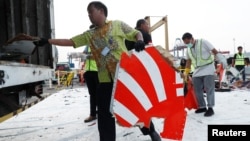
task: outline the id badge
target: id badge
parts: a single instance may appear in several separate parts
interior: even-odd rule
[[[101,53],[104,57],[105,56],[110,52],[110,49],[107,47],[103,48],[103,49]]]

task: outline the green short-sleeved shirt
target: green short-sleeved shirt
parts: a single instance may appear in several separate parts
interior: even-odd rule
[[[94,28],[72,38],[71,39],[74,43],[75,44],[75,48],[78,47],[86,45],[90,45],[92,53],[96,61],[98,68],[98,73],[99,81],[102,82],[111,82],[115,74],[116,69],[116,65],[120,59],[122,53],[127,51],[125,44],[125,39],[132,41],[136,41],[136,35],[139,31],[129,26],[125,23],[121,21],[107,21],[105,25],[103,27],[99,28]],[[109,52],[103,56],[102,52],[104,48],[108,48]]]

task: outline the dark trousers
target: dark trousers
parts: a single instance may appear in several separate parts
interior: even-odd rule
[[[110,105],[112,93],[113,85],[113,83],[99,83],[97,90],[97,96],[98,114],[98,127],[100,139],[100,141],[115,141],[116,135],[115,119],[110,112]]]
[[[97,100],[96,96],[97,94],[96,95],[97,89],[97,87],[99,83],[97,71],[86,71],[84,74],[84,78],[86,82],[88,90],[90,97],[90,116],[96,116]]]
[[[239,71],[244,70],[241,72],[243,81],[245,81],[245,69],[244,71],[245,66],[243,65],[236,65],[235,68]]]
[[[151,120],[150,125],[150,127],[148,128],[144,127],[140,128],[140,129],[144,136],[145,135],[150,135],[150,133],[155,132],[155,128],[153,123]]]

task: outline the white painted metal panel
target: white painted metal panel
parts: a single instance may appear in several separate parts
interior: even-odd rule
[[[13,86],[30,83],[34,82],[41,81],[52,78],[52,74],[54,70],[48,67],[36,65],[28,64],[24,64],[13,62],[4,61],[0,61],[0,70],[3,71],[4,71],[4,75],[3,79],[5,82],[4,84],[0,85],[0,88],[8,87]]]

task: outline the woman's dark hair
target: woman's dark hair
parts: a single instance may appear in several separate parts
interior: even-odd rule
[[[107,8],[102,2],[98,1],[94,1],[90,2],[87,8],[88,11],[90,7],[93,6],[97,9],[103,9],[105,17],[109,16],[108,15],[108,11]]]
[[[188,39],[192,39],[193,38],[192,34],[187,32],[188,33],[184,33],[182,37],[182,40]]]
[[[136,24],[136,25],[135,29],[139,29],[141,25],[146,23],[145,19],[139,19]]]
[[[183,57],[180,61],[180,66],[185,67],[186,65],[186,59],[184,58]]]

